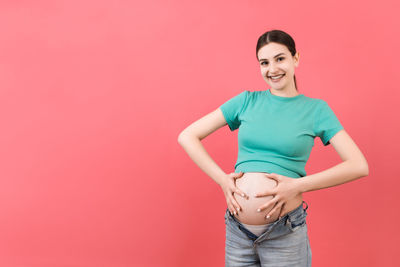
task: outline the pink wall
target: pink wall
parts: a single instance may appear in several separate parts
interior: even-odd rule
[[[1,1],[0,6],[0,237],[0,266],[10,267],[123,266],[223,266],[225,233],[224,214],[226,205],[222,190],[193,163],[177,142],[178,135],[188,124],[212,111],[239,91],[268,89],[260,74],[255,55],[256,40],[263,32],[275,28],[285,30],[293,36],[301,56],[296,75],[300,91],[305,95],[325,99],[368,159],[370,176],[338,187],[305,193],[304,197],[309,204],[308,221],[314,266],[398,266],[399,220],[399,165],[398,154],[400,77],[397,73],[400,60],[398,1],[361,2],[353,1],[117,1],[70,1]],[[236,156],[236,132],[231,134],[227,126],[202,141],[208,152],[226,172],[232,172]],[[340,159],[331,146],[325,148],[317,138],[306,171],[311,174],[340,163]]]

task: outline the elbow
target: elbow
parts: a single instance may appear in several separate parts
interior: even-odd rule
[[[187,132],[183,131],[178,135],[178,139],[177,140],[180,145],[184,145],[182,144],[186,141],[184,140],[187,139],[189,135]]]
[[[351,167],[354,171],[355,175],[357,175],[358,178],[365,177],[369,175],[369,168],[368,164],[365,159],[361,160],[356,160],[352,161],[352,163]]]
[[[181,146],[184,138],[184,133],[182,132],[178,135],[177,141]]]
[[[369,174],[369,168],[367,163],[364,169],[364,176],[368,176]]]
[[[361,171],[361,177],[365,177],[369,175],[369,167],[367,162],[366,162],[361,166],[360,170],[361,168],[360,173]]]

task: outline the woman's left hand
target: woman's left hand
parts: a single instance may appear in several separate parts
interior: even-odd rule
[[[276,181],[277,185],[273,189],[257,194],[253,197],[260,197],[272,195],[274,196],[272,199],[260,207],[258,211],[260,212],[265,209],[272,207],[275,207],[267,214],[266,218],[268,218],[277,211],[281,210],[280,211],[279,215],[279,219],[282,215],[286,213],[285,207],[285,203],[297,197],[301,192],[299,188],[299,183],[298,185],[299,180],[281,175],[273,173],[266,173],[265,175],[270,178]]]

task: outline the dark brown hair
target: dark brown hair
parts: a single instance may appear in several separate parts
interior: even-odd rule
[[[266,32],[260,36],[257,42],[256,51],[256,56],[258,61],[258,51],[264,46],[272,42],[278,43],[286,46],[290,52],[293,57],[296,53],[295,43],[293,39],[290,35],[283,31],[279,30],[272,30]],[[296,78],[294,74],[294,81],[296,90],[298,91],[297,86]]]

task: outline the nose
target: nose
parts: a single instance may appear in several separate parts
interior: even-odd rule
[[[278,69],[276,65],[274,63],[270,63],[268,70],[269,73],[272,74],[276,73],[277,69]]]

